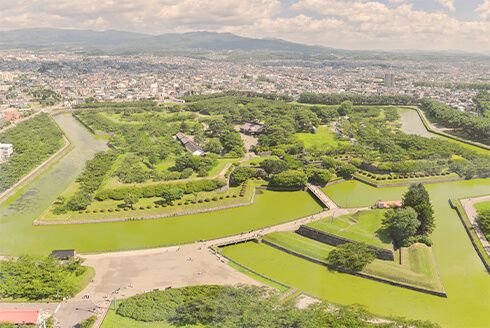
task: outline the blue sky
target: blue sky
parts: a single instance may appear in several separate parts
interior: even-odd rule
[[[490,52],[490,0],[138,0],[0,0],[0,30],[34,27],[74,28],[100,30],[113,29],[154,34],[203,30],[234,33],[245,36],[267,38],[273,37],[303,43],[350,49],[384,49],[461,50],[475,52]]]

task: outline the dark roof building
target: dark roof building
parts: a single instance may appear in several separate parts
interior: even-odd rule
[[[186,149],[188,151],[192,154],[198,156],[205,154],[205,152],[197,143],[192,140],[182,132],[178,132],[175,137],[177,138]]]

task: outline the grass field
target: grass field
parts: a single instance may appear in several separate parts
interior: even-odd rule
[[[305,147],[309,149],[311,148],[315,148],[319,150],[327,150],[337,148],[340,142],[333,131],[331,126],[319,126],[315,134],[311,133],[297,133],[296,135],[299,140],[303,142]]]
[[[490,201],[485,201],[487,202],[480,202],[475,204],[475,208],[479,211],[488,210],[490,210]]]
[[[362,272],[366,274],[395,282],[442,292],[443,288],[438,276],[430,249],[424,245],[417,244],[403,249],[401,258],[403,259],[400,265],[398,257],[393,261],[387,261],[376,259],[365,268]],[[275,244],[298,253],[326,263],[328,255],[335,247],[313,240],[291,232],[278,232],[265,236],[264,239]]]
[[[392,250],[392,242],[386,231],[383,230],[382,223],[386,210],[372,210],[370,211],[363,211],[352,214],[344,215],[337,218],[328,218],[313,222],[307,225],[312,228],[352,240],[365,243],[374,246]]]

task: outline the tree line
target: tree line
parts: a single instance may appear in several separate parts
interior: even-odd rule
[[[469,139],[490,145],[490,118],[481,117],[472,113],[464,112],[458,110],[439,102],[428,99],[422,99],[420,102],[420,107],[427,115],[430,120],[443,125],[446,127],[451,128],[458,129],[458,132],[462,134]]]

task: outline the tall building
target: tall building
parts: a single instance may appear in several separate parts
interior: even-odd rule
[[[387,87],[394,87],[395,85],[395,78],[393,73],[385,73],[384,78],[384,86]]]

